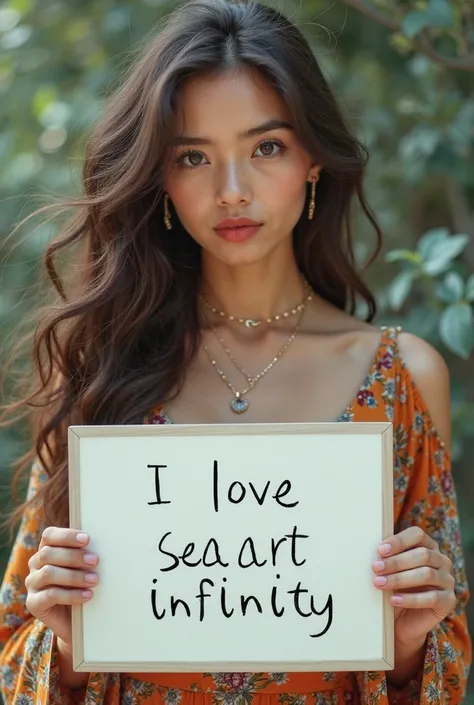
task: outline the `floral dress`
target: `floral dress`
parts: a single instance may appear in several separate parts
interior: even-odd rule
[[[87,688],[73,692],[59,685],[56,638],[49,628],[29,614],[25,606],[26,591],[24,581],[29,572],[28,560],[37,551],[41,534],[41,523],[36,515],[24,515],[8,564],[1,589],[0,644],[0,689],[6,705],[69,705],[76,702],[94,705],[353,705],[423,704],[461,703],[464,696],[471,656],[471,644],[467,629],[465,609],[469,595],[464,566],[455,491],[450,466],[450,457],[432,423],[428,411],[409,371],[398,353],[396,329],[384,329],[378,349],[364,384],[339,421],[391,421],[394,425],[394,503],[396,532],[414,524],[419,525],[437,541],[442,552],[450,556],[456,581],[457,604],[452,614],[429,633],[423,667],[413,679],[399,690],[389,685],[383,672],[257,673],[201,673],[173,674],[151,673],[90,673]],[[28,492],[30,497],[46,476],[37,459],[33,464]],[[154,424],[172,423],[161,406],[156,406],[143,422]]]

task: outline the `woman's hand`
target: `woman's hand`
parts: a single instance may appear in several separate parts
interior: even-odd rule
[[[76,529],[49,527],[44,530],[38,550],[29,560],[28,565],[30,571],[25,580],[27,590],[26,607],[29,612],[49,627],[65,645],[72,648],[72,635],[70,606],[85,603],[94,595],[90,588],[98,583],[97,573],[91,573],[91,568],[99,563],[97,555],[88,553],[83,549],[89,541],[89,537]],[[82,534],[83,540],[79,540]]]
[[[390,600],[395,607],[395,643],[403,647],[423,642],[430,630],[451,613],[456,604],[455,581],[451,571],[452,564],[449,558],[441,553],[436,542],[419,527],[413,526],[387,538],[378,549],[381,558],[372,564],[375,574],[374,584],[378,589],[395,591]]]

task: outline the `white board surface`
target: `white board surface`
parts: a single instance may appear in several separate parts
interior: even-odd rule
[[[91,534],[89,549],[99,554],[99,582],[92,600],[73,609],[74,666],[77,671],[178,672],[368,670],[393,668],[393,612],[388,595],[373,587],[371,566],[379,543],[393,531],[393,488],[392,425],[387,423],[326,424],[245,424],[210,426],[151,425],[127,426],[69,426],[70,525]]]

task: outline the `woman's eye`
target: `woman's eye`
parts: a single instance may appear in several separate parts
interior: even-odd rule
[[[257,150],[261,150],[262,156],[266,157],[270,157],[283,152],[285,148],[283,144],[279,140],[271,139],[272,140],[267,140],[261,143],[257,148]],[[278,149],[277,151],[273,151],[276,146]]]
[[[178,158],[177,163],[187,168],[195,168],[201,165],[204,156],[201,152],[193,150],[184,153]],[[188,164],[185,160],[189,160]]]

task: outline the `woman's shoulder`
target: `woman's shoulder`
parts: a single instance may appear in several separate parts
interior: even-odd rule
[[[369,372],[354,404],[346,415],[348,420],[371,421],[378,414],[394,422],[397,428],[412,429],[435,436],[447,451],[450,447],[450,404],[449,371],[443,358],[433,346],[420,337],[404,331],[399,327],[382,326],[378,328],[373,326],[356,331],[354,344],[370,357],[370,350],[376,350]]]

